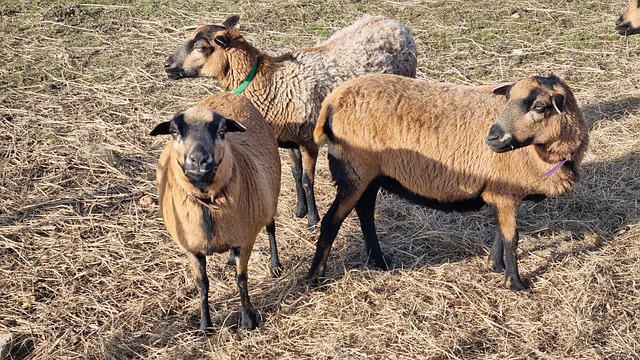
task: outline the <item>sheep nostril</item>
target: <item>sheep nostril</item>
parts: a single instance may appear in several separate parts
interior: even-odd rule
[[[495,141],[500,139],[505,135],[504,131],[501,127],[496,124],[494,124],[490,129],[489,133],[487,137],[487,141]]]

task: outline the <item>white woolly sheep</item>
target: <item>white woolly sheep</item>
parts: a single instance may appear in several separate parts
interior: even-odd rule
[[[338,190],[335,199],[322,221],[320,235],[308,277],[312,283],[324,275],[331,246],[345,217],[355,208],[359,218],[370,260],[377,266],[384,269],[393,268],[393,263],[381,251],[374,225],[374,209],[378,189],[383,188],[408,198],[417,203],[444,210],[477,210],[487,202],[496,208],[499,228],[488,259],[496,273],[505,270],[505,284],[516,291],[526,288],[519,275],[517,264],[518,233],[516,227],[516,207],[523,199],[539,200],[544,197],[561,195],[570,189],[578,179],[578,170],[588,143],[588,131],[581,112],[570,89],[556,76],[526,78],[515,83],[497,87],[490,94],[485,87],[474,88],[387,75],[367,75],[344,83],[324,100],[314,135],[319,144],[329,142],[329,166]]]
[[[617,20],[615,24],[616,25],[616,29],[620,35],[628,36],[629,35],[640,34],[640,1],[636,0],[629,0],[628,5],[626,10]]]
[[[166,122],[161,123],[152,130],[151,135],[171,134],[173,138],[163,149],[157,168],[157,180],[160,208],[167,230],[188,258],[195,274],[201,300],[201,331],[212,327],[208,304],[208,290],[209,284],[206,272],[206,255],[231,250],[235,256],[237,285],[239,289],[242,308],[241,326],[250,329],[257,327],[256,315],[251,305],[247,288],[247,264],[256,238],[262,227],[266,226],[271,248],[272,274],[278,274],[280,266],[275,239],[275,218],[280,187],[280,163],[277,145],[273,131],[250,101],[242,96],[230,94],[218,94],[210,96]]]
[[[200,76],[215,77],[226,90],[234,89],[248,97],[256,106],[275,131],[280,146],[289,149],[298,198],[295,215],[303,218],[308,212],[308,224],[310,228],[319,221],[314,195],[314,177],[318,148],[313,139],[313,131],[321,103],[327,94],[343,81],[369,73],[389,73],[413,77],[416,73],[416,46],[408,28],[399,22],[381,17],[367,16],[334,34],[327,40],[317,46],[273,57],[249,44],[239,31],[234,27],[239,20],[239,16],[232,16],[219,25],[199,26],[188,40],[169,57],[165,64],[165,69],[169,77],[175,79]]]

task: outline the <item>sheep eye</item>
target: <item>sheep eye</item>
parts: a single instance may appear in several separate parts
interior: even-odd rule
[[[175,137],[180,134],[177,126],[175,124],[171,124],[169,130],[170,134]]]
[[[226,133],[226,129],[219,129],[218,131],[218,135],[222,137],[224,137],[224,136]]]
[[[547,107],[544,103],[540,102],[535,102],[537,103],[534,103],[531,109],[533,111],[537,113],[543,113],[546,111]]]

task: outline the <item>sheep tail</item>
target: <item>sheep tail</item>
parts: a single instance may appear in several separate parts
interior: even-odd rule
[[[333,133],[331,128],[333,111],[333,106],[325,103],[321,108],[319,115],[318,121],[315,128],[314,133],[314,141],[319,145],[323,145],[329,141],[333,141]]]

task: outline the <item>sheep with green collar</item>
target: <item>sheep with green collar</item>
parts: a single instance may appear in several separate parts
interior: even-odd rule
[[[224,89],[240,92],[251,100],[274,129],[280,146],[290,148],[291,164],[298,197],[295,215],[302,218],[308,213],[308,226],[314,226],[319,219],[313,188],[318,147],[313,140],[313,132],[321,102],[329,92],[345,80],[370,73],[388,73],[415,77],[417,63],[415,42],[406,26],[396,21],[377,16],[366,16],[334,34],[326,41],[314,47],[305,48],[275,57],[269,55],[251,45],[235,27],[239,16],[232,16],[219,25],[200,26],[166,61],[165,69],[169,77],[174,79],[203,76],[216,78]]]

